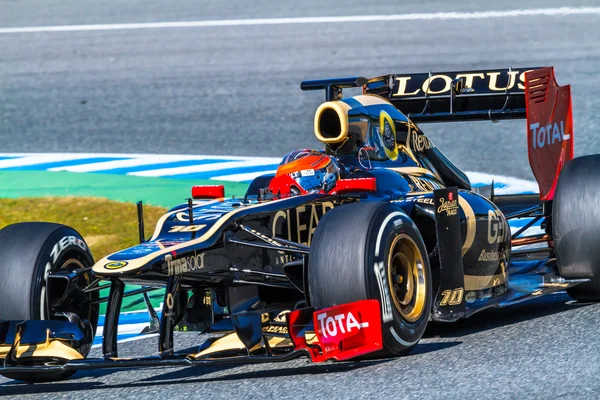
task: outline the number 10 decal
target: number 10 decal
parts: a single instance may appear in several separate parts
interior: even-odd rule
[[[441,293],[442,299],[439,304],[440,306],[444,306],[448,305],[451,306],[460,304],[462,301],[464,293],[464,288],[458,288],[453,290],[445,290]]]
[[[200,230],[204,228],[206,225],[190,225],[188,226],[173,226],[169,231],[169,233],[182,232],[195,232]]]

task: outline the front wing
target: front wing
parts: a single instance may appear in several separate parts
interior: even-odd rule
[[[158,356],[135,358],[123,358],[107,356],[96,359],[86,359],[73,348],[81,347],[84,334],[75,323],[64,321],[0,321],[0,373],[56,372],[105,368],[222,365],[287,361],[299,357],[307,357],[315,363],[329,360],[344,361],[376,352],[382,349],[380,305],[377,300],[364,300],[323,309],[307,308],[292,311],[286,315],[287,337],[266,336],[263,329],[266,315],[263,311],[241,313],[232,316],[237,332],[221,338],[229,343],[224,347],[228,349],[237,347],[246,355],[216,356],[220,352],[201,351],[191,354],[165,353]]]

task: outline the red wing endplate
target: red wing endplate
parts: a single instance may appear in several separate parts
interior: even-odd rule
[[[527,114],[527,134],[529,162],[539,186],[541,200],[552,200],[560,171],[569,160],[573,159],[573,128],[570,85],[560,86],[556,83],[553,67],[547,67],[527,72],[525,78],[525,90]]]
[[[319,362],[334,359],[338,361],[348,360],[381,350],[383,345],[381,323],[380,306],[378,300],[363,300],[355,302],[318,310],[308,308],[290,312],[287,317],[290,335],[296,349],[306,349],[310,354],[312,361]]]

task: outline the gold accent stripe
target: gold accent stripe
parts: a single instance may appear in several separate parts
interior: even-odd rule
[[[63,343],[59,340],[54,340],[47,343],[42,343],[34,345],[20,345],[17,347],[16,356],[18,358],[45,357],[55,357],[70,360],[75,360],[84,358],[77,350]]]
[[[393,168],[386,168],[386,169],[395,171],[400,173],[412,175],[426,175],[437,180],[438,179],[433,172],[424,168],[418,167],[397,167]]]
[[[227,351],[245,351],[245,346],[241,341],[235,332],[232,332],[216,340],[207,348],[196,354],[190,356],[197,359],[199,358]],[[284,337],[269,337],[268,341],[270,348],[282,348],[293,347],[292,341],[288,338]],[[262,347],[260,344],[257,348]]]
[[[197,358],[225,351],[236,350],[243,350],[246,348],[235,332],[233,332],[214,341],[209,347],[191,357]]]
[[[473,210],[468,201],[466,200],[459,194],[458,198],[460,207],[461,207],[465,215],[467,226],[465,241],[462,248],[463,257],[473,244],[476,232],[476,218]]]
[[[268,340],[269,346],[272,348],[278,348],[293,347],[293,343],[292,343],[291,339],[284,337],[270,337]]]
[[[10,350],[11,346],[12,345],[0,345],[0,360],[4,358],[6,358],[6,356]]]
[[[506,274],[500,274],[496,275],[488,276],[484,276],[464,275],[464,286],[466,291],[473,291],[486,289],[490,288],[506,283],[507,279]]]
[[[359,95],[352,98],[356,100],[360,103],[360,104],[364,106],[377,105],[391,105],[391,103],[382,97],[378,95],[372,94],[366,94],[364,95]]]

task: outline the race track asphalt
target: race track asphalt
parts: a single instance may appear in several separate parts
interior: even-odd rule
[[[0,140],[2,152],[116,152],[280,156],[298,147],[320,147],[312,133],[313,115],[324,94],[300,92],[299,84],[302,79],[353,75],[376,76],[381,74],[555,65],[559,82],[573,87],[576,155],[600,151],[600,138],[598,134],[600,35],[597,15],[547,16],[466,20],[329,23],[284,25],[0,34]],[[126,3],[104,0],[95,2],[38,0],[1,1],[0,27],[256,18],[410,13],[419,12],[460,12],[565,6],[564,2],[554,0],[485,2],[429,0],[408,5],[381,0],[365,2],[356,0],[331,2],[313,0],[292,4],[271,0],[248,3],[243,1],[171,2],[133,0]],[[462,169],[531,178],[526,157],[525,125],[523,121],[494,124],[482,122],[425,126],[436,145]],[[599,5],[592,0],[572,0],[569,7]]]
[[[379,398],[436,399],[572,398],[591,399],[600,397],[600,386],[598,382],[600,345],[596,328],[600,323],[600,305],[571,303],[566,295],[555,295],[549,298],[509,308],[484,312],[453,324],[430,324],[424,338],[411,355],[402,358],[346,363],[309,364],[305,359],[278,364],[249,365],[231,368],[167,368],[163,369],[82,371],[66,382],[29,385],[0,378],[0,394],[21,399],[34,398],[52,399],[71,398],[100,399],[112,398],[127,399],[157,398],[184,399],[314,398],[339,399]],[[157,344],[156,337],[122,344],[122,356],[137,356],[153,352]],[[196,333],[181,333],[175,336],[176,347],[182,349],[199,342]],[[92,356],[100,356],[99,350],[94,350]]]
[[[294,148],[318,145],[312,137],[312,115],[322,98],[321,93],[301,93],[299,83],[302,79],[337,76],[522,66],[555,65],[559,84],[572,84],[577,155],[600,151],[598,133],[600,34],[598,14],[565,17],[547,16],[470,20],[257,26],[0,34],[0,140],[2,152],[54,151],[213,154],[279,156]],[[308,365],[305,361],[221,369],[161,369],[81,372],[68,382],[27,385],[0,378],[0,397],[37,398],[329,398],[596,398],[600,396],[600,305],[573,304],[564,294],[501,310],[487,311],[453,325],[432,324],[413,355],[398,359],[372,362]],[[383,1],[305,2],[293,6],[277,1],[199,2],[113,1],[0,1],[0,27],[332,15],[387,14],[551,7],[564,6],[561,1],[444,2],[432,0],[406,5]],[[524,121],[426,126],[436,145],[463,169],[530,178],[526,157]],[[155,338],[122,344],[123,356],[153,353],[156,344]],[[191,333],[176,336],[180,346],[197,338]],[[569,6],[598,5],[591,1],[569,1]]]

